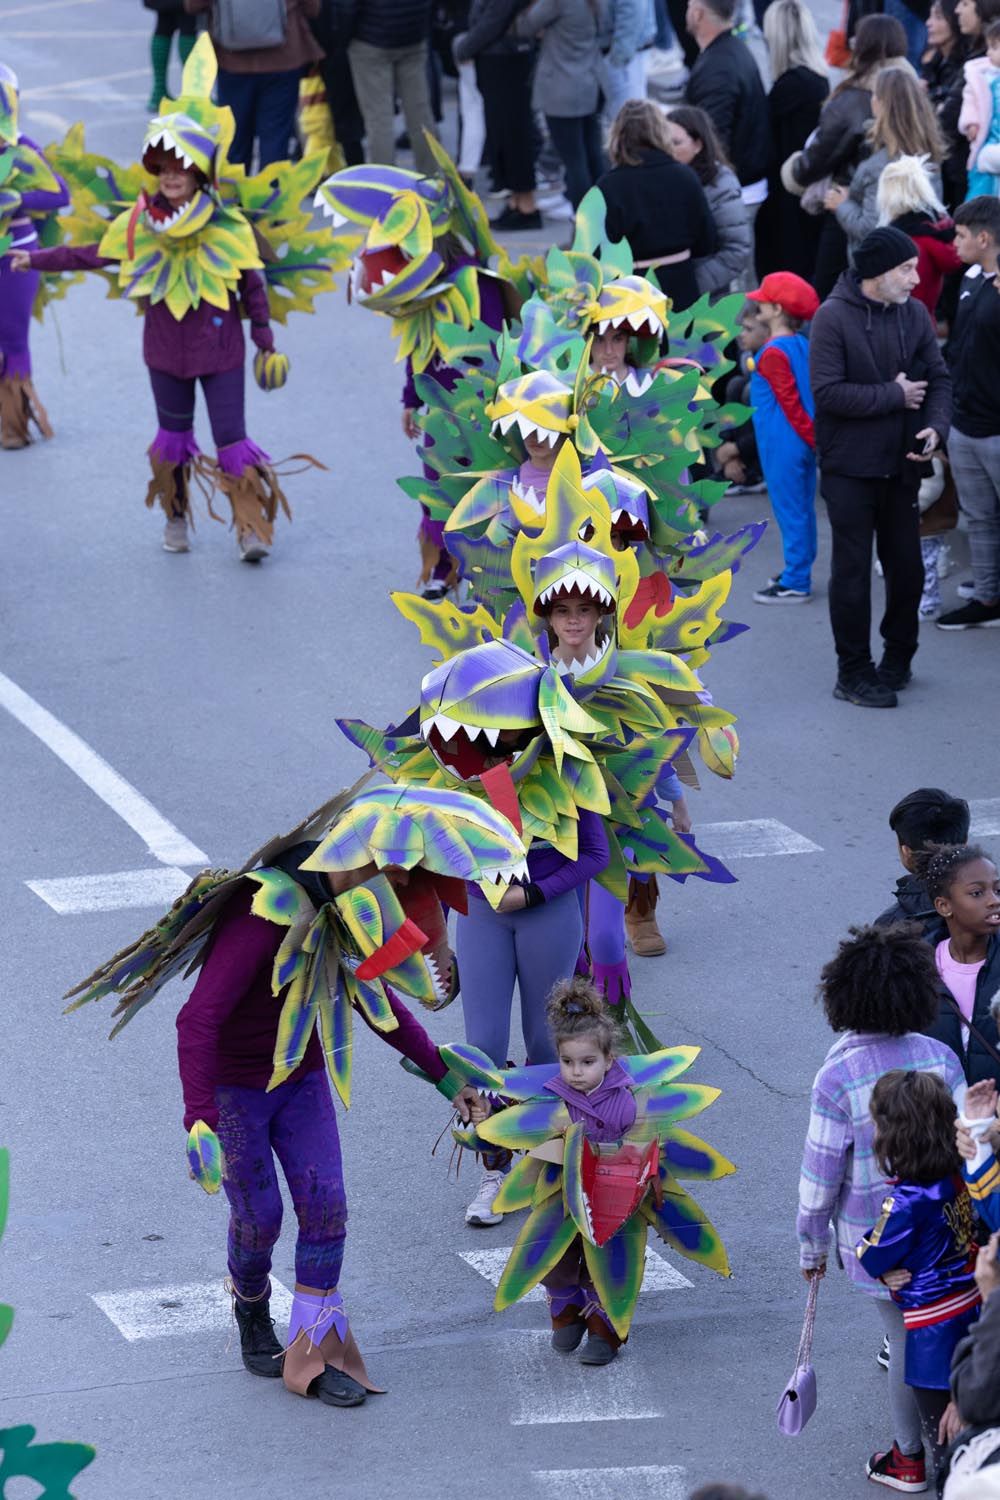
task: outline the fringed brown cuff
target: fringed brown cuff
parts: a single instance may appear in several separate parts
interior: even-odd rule
[[[225,495],[231,507],[232,523],[238,534],[253,533],[268,549],[272,545],[274,524],[279,508],[291,520],[291,511],[280,480],[307,467],[327,468],[310,455],[296,454],[276,464],[258,463],[247,465],[239,476],[227,473],[216,460],[200,455],[195,461],[196,474],[216,491]],[[209,514],[216,520],[225,520],[213,509],[211,495],[208,501]]]
[[[50,439],[54,434],[46,412],[39,399],[30,378],[24,377],[0,378],[0,445],[5,449],[17,449],[27,446],[33,440],[31,428],[35,427],[39,436]]]
[[[192,471],[191,464],[177,465],[168,460],[149,455],[152,474],[144,500],[147,508],[153,508],[158,502],[168,519],[184,517],[193,528],[194,524],[189,498],[189,488]]]

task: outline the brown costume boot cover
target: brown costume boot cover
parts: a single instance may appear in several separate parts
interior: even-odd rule
[[[326,470],[326,466],[308,454],[296,454],[278,464],[262,463],[248,464],[238,476],[227,473],[216,460],[200,454],[196,462],[197,473],[215,490],[221,491],[229,501],[233,524],[240,537],[250,531],[269,550],[273,544],[273,529],[279,506],[287,518],[291,519],[290,507],[279,480],[309,467]],[[213,509],[209,498],[209,511],[215,520],[224,520]],[[296,468],[286,468],[291,463],[297,464]]]
[[[189,502],[189,487],[191,476],[191,464],[177,465],[167,460],[149,455],[152,474],[145,497],[146,508],[153,508],[158,502],[168,520],[184,517],[192,527],[194,523]],[[178,473],[181,479],[178,485]]]
[[[296,1284],[291,1327],[295,1329],[284,1356],[283,1377],[286,1387],[294,1393],[305,1396],[312,1381],[329,1365],[349,1376],[370,1393],[381,1394],[385,1391],[371,1382],[364,1361],[342,1309],[342,1300],[336,1290],[324,1292]],[[324,1329],[317,1345],[311,1335]],[[339,1320],[343,1336],[336,1325]]]
[[[658,889],[655,876],[651,876],[644,882],[631,877],[629,882],[628,901],[625,911],[625,927],[633,949],[637,956],[659,956],[667,952],[667,945],[656,923],[655,910],[658,900]]]
[[[0,446],[11,450],[25,447],[32,441],[31,424],[35,426],[40,436],[50,439],[54,434],[44,408],[38,398],[30,378],[9,377],[0,379]]]

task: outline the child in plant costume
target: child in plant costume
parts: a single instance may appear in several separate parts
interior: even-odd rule
[[[240,317],[247,316],[255,348],[254,376],[265,391],[286,383],[288,359],[275,353],[270,317],[284,318],[287,307],[310,308],[312,293],[332,287],[329,232],[306,230],[301,201],[323,169],[324,160],[275,164],[250,181],[225,161],[233,126],[231,113],[212,104],[210,96],[217,66],[208,36],[200,38],[184,69],[184,93],[175,111],[153,118],[144,137],[142,167],[159,181],[151,196],[139,174],[84,155],[73,135],[50,154],[73,177],[74,200],[70,226],[81,243],[15,257],[15,266],[50,270],[102,270],[114,266],[115,293],[135,300],[144,310],[143,355],[149,369],[159,426],[149,452],[153,472],[145,503],[160,502],[167,517],[163,545],[170,552],[188,551],[191,469],[229,500],[242,558],[254,563],[268,554],[278,507],[290,512],[272,459],[247,436],[244,415],[244,340]],[[195,389],[201,382],[218,454],[214,461],[199,453],[193,430]],[[269,304],[267,284],[284,293]]]
[[[455,1139],[467,1148],[524,1151],[493,1201],[497,1213],[530,1209],[501,1278],[494,1305],[501,1311],[542,1282],[548,1295],[554,1349],[571,1353],[588,1333],[580,1362],[595,1365],[609,1364],[627,1337],[643,1278],[647,1232],[650,1226],[670,1247],[728,1277],[728,1257],[715,1229],[677,1179],[715,1180],[733,1172],[735,1166],[706,1143],[677,1126],[718,1098],[718,1089],[674,1082],[697,1057],[698,1048],[681,1047],[637,1057],[616,1058],[614,1028],[594,987],[578,979],[554,988],[549,1006],[551,1028],[559,1062],[503,1072],[493,1092],[511,1104],[486,1118],[486,1104],[472,1104],[473,1131],[455,1130]]]
[[[437,1007],[449,1000],[456,981],[441,902],[462,904],[465,878],[483,882],[494,901],[523,870],[523,847],[507,819],[461,792],[365,787],[363,782],[322,806],[287,836],[269,841],[237,871],[204,870],[160,922],[71,991],[76,1007],[118,991],[116,1032],[177,972],[202,971],[176,1022],[191,1175],[210,1193],[223,1186],[230,1203],[228,1262],[244,1365],[252,1374],[283,1378],[290,1390],[340,1407],[359,1404],[373,1387],[349,1328],[338,1284],[346,1237],[346,1207],[337,1122],[325,1071],[346,1106],[351,1097],[353,1012],[435,1084],[466,1116],[476,1093],[477,1064],[436,1048],[395,992]],[[285,1358],[269,1313],[271,1256],[281,1228],[281,1202],[274,1157],[281,1163],[298,1219],[295,1296]]]
[[[29,343],[30,320],[40,292],[40,274],[19,277],[12,274],[13,266],[3,253],[5,249],[24,255],[39,247],[39,223],[69,202],[66,184],[52,170],[38,146],[18,130],[18,80],[11,69],[0,62],[0,446],[8,450],[24,447],[30,442],[32,425],[46,438],[53,434],[47,415],[34,390]]]

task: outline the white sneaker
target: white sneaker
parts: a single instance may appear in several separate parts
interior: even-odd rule
[[[189,551],[189,540],[187,520],[184,516],[169,517],[165,523],[162,543],[163,549],[173,553],[183,553]]]
[[[505,1174],[501,1171],[493,1171],[485,1170],[476,1195],[467,1208],[465,1215],[465,1221],[468,1226],[486,1227],[502,1223],[503,1215],[493,1211],[493,1203],[505,1179]]]
[[[238,534],[238,544],[241,560],[248,563],[257,563],[269,556],[269,549],[256,535],[253,531],[249,529]]]

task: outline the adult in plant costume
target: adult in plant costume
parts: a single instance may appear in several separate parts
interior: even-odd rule
[[[149,450],[152,472],[145,503],[160,503],[167,517],[163,544],[168,551],[187,551],[192,470],[229,500],[242,558],[253,563],[268,554],[278,507],[289,513],[279,475],[269,455],[247,436],[244,415],[244,341],[240,317],[247,316],[256,350],[254,376],[265,391],[285,384],[288,359],[276,353],[269,320],[296,308],[310,310],[315,293],[332,287],[333,244],[328,232],[312,230],[301,200],[312,192],[324,165],[323,153],[299,163],[277,163],[251,180],[225,158],[233,131],[232,114],[210,101],[217,66],[209,38],[202,35],[184,67],[184,93],[173,108],[150,121],[144,140],[142,166],[124,170],[84,152],[79,130],[49,154],[72,183],[73,211],[63,222],[74,243],[16,258],[15,263],[46,270],[104,270],[112,282],[113,294],[133,299],[144,311],[144,349],[160,426]],[[193,430],[195,388],[201,382],[218,455],[214,461],[199,453]],[[149,175],[158,179],[158,191],[149,194]]]
[[[283,1376],[289,1389],[338,1405],[357,1405],[372,1386],[348,1325],[338,1286],[346,1232],[346,1210],[336,1118],[324,1069],[346,1105],[351,1096],[353,1012],[418,1067],[467,1117],[476,1068],[458,1075],[394,992],[436,1007],[449,1000],[456,983],[441,903],[461,909],[467,881],[483,883],[487,901],[500,902],[514,876],[524,875],[523,846],[507,819],[459,791],[388,787],[366,789],[362,782],[316,811],[287,836],[270,841],[237,871],[204,871],[159,923],[70,992],[74,1008],[117,991],[115,1035],[172,975],[202,966],[198,981],[178,1017],[178,1047],[191,1173],[210,1193],[223,1186],[230,1203],[229,1268],[245,1366],[257,1375]],[[273,1155],[281,1164],[298,1217],[295,1300],[284,1359],[268,1312],[270,1256],[281,1228],[281,1203]]]
[[[4,251],[27,253],[39,247],[39,232],[45,233],[47,219],[69,201],[66,185],[47,163],[41,149],[18,129],[18,79],[12,70],[0,62],[0,446],[6,449],[24,448],[31,439],[32,426],[44,437],[52,436],[51,425],[34,389],[29,342],[30,321],[33,309],[40,309],[46,297],[39,273],[17,277]]]
[[[403,428],[409,438],[417,435],[416,414],[423,400],[414,379],[418,374],[434,388],[449,391],[459,376],[449,359],[448,330],[465,331],[478,324],[496,331],[516,309],[530,282],[524,265],[514,267],[493,238],[481,201],[465,186],[452,160],[430,135],[426,141],[440,169],[434,176],[422,176],[400,168],[376,164],[350,167],[332,175],[316,194],[316,205],[331,220],[341,253],[352,258],[351,288],[354,299],[369,310],[390,318],[399,344],[397,358],[405,361]],[[445,545],[442,520],[424,507],[418,534],[421,559],[420,585],[426,597],[440,599],[457,580],[456,564]],[[424,477],[432,482],[439,476],[433,453],[424,454]]]

